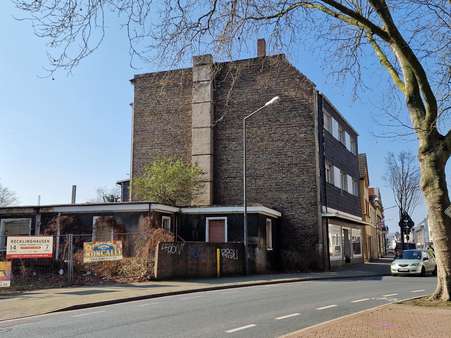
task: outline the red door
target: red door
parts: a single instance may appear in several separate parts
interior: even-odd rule
[[[212,242],[221,243],[226,242],[225,235],[225,220],[209,220],[208,223],[208,242]]]

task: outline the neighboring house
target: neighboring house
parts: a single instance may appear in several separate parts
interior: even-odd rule
[[[379,242],[375,208],[370,201],[369,190],[370,181],[369,180],[367,157],[364,153],[359,155],[359,160],[360,182],[359,186],[360,196],[360,201],[362,212],[362,220],[365,222],[363,238],[363,248],[364,260],[367,261],[373,260],[381,257]]]
[[[377,234],[377,239],[379,255],[382,256],[386,254],[387,242],[386,237],[388,233],[388,227],[385,226],[384,215],[384,211],[380,192],[379,188],[369,187],[368,191],[369,195],[370,203],[370,213],[371,223],[376,226]]]
[[[283,269],[327,269],[329,265],[363,261],[362,238],[363,225],[359,197],[358,134],[312,82],[289,63],[284,55],[266,56],[263,40],[259,40],[258,57],[230,62],[214,63],[210,55],[195,56],[191,68],[136,75],[132,81],[134,89],[131,179],[142,174],[145,165],[161,157],[176,157],[199,165],[204,171],[204,188],[193,204],[199,211],[199,218],[181,222],[178,233],[186,241],[209,241],[207,234],[219,231],[223,240],[226,233],[239,234],[234,240],[242,241],[242,215],[226,216],[211,224],[203,212],[209,210],[243,204],[242,125],[243,118],[275,96],[280,96],[280,103],[264,109],[247,121],[247,200],[250,205],[262,205],[282,213],[277,228],[277,244],[271,254],[277,258],[277,265]],[[263,227],[260,233],[249,234],[260,250],[267,246],[265,232],[268,228]]]
[[[412,233],[413,237],[413,241],[419,249],[420,248],[427,248],[428,246],[432,241],[430,238],[430,230],[428,224],[428,219],[427,217],[424,219],[418,224],[413,228]]]

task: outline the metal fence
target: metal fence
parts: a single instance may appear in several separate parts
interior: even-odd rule
[[[96,238],[97,242],[107,242],[116,241],[120,242],[122,249],[122,258],[117,260],[87,262],[84,258],[84,244],[93,242],[93,234],[66,234],[53,237],[53,251],[52,258],[10,259],[12,267],[11,289],[20,290],[59,287],[71,285],[93,285],[111,282],[134,282],[148,280],[153,277],[154,254],[157,243],[161,240],[168,240],[167,236],[163,238],[156,237],[148,233],[114,233],[105,238]],[[0,236],[0,261],[6,261],[7,236]],[[0,292],[8,289],[0,287]]]

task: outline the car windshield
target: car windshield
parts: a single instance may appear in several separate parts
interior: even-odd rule
[[[421,259],[421,251],[417,250],[406,250],[404,251],[403,251],[400,257],[400,259]]]

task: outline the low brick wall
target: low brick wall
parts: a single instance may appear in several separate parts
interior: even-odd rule
[[[242,243],[216,243],[194,242],[160,242],[157,247],[155,260],[154,275],[156,279],[165,279],[191,277],[213,277],[217,275],[217,249],[220,249],[220,276],[244,274],[244,248]]]

